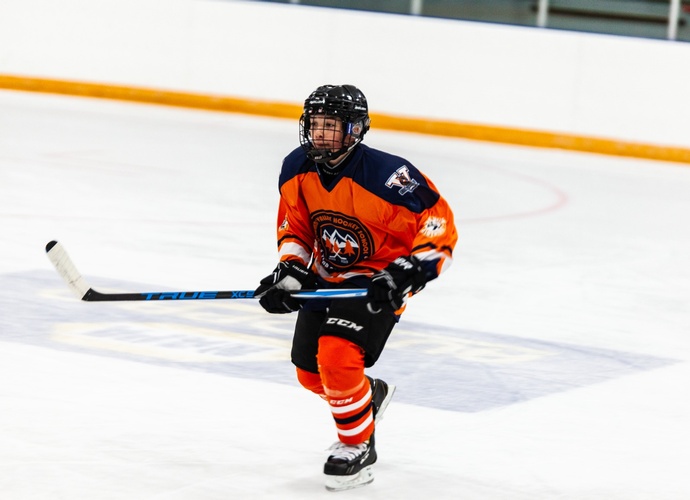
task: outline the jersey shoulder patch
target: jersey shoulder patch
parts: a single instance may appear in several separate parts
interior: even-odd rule
[[[361,144],[362,152],[360,168],[354,173],[353,181],[379,197],[390,203],[404,206],[414,212],[418,213],[434,205],[439,200],[439,195],[429,184],[424,176],[417,168],[404,158],[371,148]]]

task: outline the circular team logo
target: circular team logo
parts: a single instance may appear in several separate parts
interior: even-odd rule
[[[423,234],[429,238],[432,238],[444,234],[446,230],[446,219],[441,217],[436,217],[430,216],[425,222],[421,230],[422,234]]]
[[[317,211],[312,214],[312,223],[321,255],[321,263],[327,270],[343,270],[364,259],[368,258],[373,253],[373,242],[370,232],[355,218],[347,216],[341,213],[329,211]]]

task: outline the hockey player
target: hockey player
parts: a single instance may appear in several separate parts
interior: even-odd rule
[[[324,399],[330,406],[339,438],[324,466],[327,490],[339,490],[353,488],[373,481],[372,465],[377,459],[374,436],[375,424],[381,417],[393,394],[394,386],[365,375],[365,369],[374,365],[406,304],[407,297],[420,291],[450,265],[457,237],[452,211],[430,180],[405,159],[369,147],[361,143],[370,125],[367,100],[362,92],[353,85],[326,85],[318,87],[306,100],[300,122],[300,146],[284,159],[279,179],[280,198],[277,225],[279,263],[273,272],[261,281],[255,293],[264,309],[270,313],[298,312],[290,355],[301,384]],[[299,301],[289,293],[302,288],[340,288],[367,288],[367,298]]]

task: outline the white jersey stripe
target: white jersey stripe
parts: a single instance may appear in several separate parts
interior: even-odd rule
[[[281,258],[286,255],[293,255],[301,259],[303,262],[308,263],[312,255],[304,249],[300,244],[287,242],[280,246],[279,251],[279,257]]]

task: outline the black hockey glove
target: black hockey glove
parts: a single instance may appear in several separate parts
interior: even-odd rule
[[[291,261],[283,261],[278,264],[273,273],[260,281],[260,286],[254,291],[254,296],[260,299],[260,304],[267,312],[277,314],[290,313],[298,310],[303,306],[298,300],[290,295],[290,291],[294,291],[299,290],[305,286],[313,287],[317,284],[314,274],[299,262]]]
[[[419,260],[412,256],[407,257],[399,257],[384,269],[373,276],[367,291],[367,307],[371,313],[375,314],[384,309],[393,312],[399,309],[404,305],[408,292],[416,293],[422,290],[428,281],[427,275],[421,265]]]

